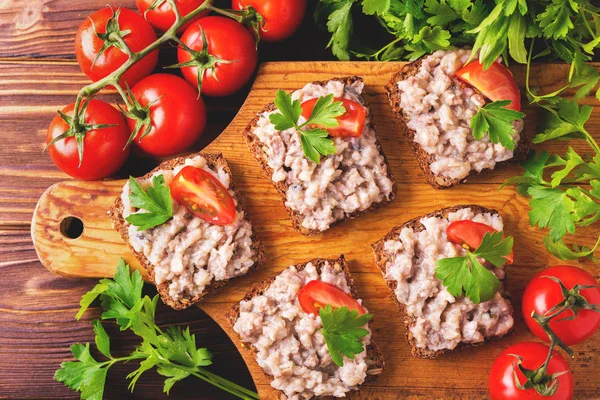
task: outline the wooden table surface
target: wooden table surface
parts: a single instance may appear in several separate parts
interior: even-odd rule
[[[4,283],[0,295],[0,398],[79,398],[77,394],[51,378],[60,363],[71,358],[69,347],[72,343],[93,341],[93,333],[89,322],[100,314],[98,308],[91,309],[80,322],[74,319],[80,297],[94,285],[95,281],[80,279],[67,279],[51,274],[38,261],[29,233],[32,212],[40,195],[49,185],[69,178],[55,167],[47,155],[41,153],[47,127],[55,111],[74,100],[71,93],[89,82],[80,71],[73,54],[74,34],[81,20],[95,10],[105,5],[107,0],[2,0],[0,4],[0,146],[0,282]],[[200,346],[206,346],[215,355],[212,370],[249,388],[253,388],[253,383],[240,355],[220,327],[197,307],[176,313],[161,304],[157,314],[159,324],[189,324]],[[315,30],[309,11],[302,26],[295,36],[282,44],[260,45],[260,60],[332,60],[329,51],[324,49],[328,36]],[[109,375],[104,398],[167,398],[162,392],[162,378],[153,372],[147,372],[140,380],[133,395],[129,394],[124,376],[136,367],[132,364],[113,367]],[[196,149],[202,148],[218,135],[233,118],[247,93],[247,89],[229,98],[207,100],[209,119],[206,132]],[[176,384],[169,398],[226,398],[226,394],[196,379],[191,378]],[[122,334],[110,323],[106,328],[113,339],[114,355],[128,354],[137,342],[136,336]],[[146,172],[160,161],[133,156],[122,172],[122,176],[139,175]],[[173,63],[173,48],[164,48],[161,64]],[[122,4],[133,8],[134,0],[124,0]],[[114,93],[106,92],[107,99],[115,99]],[[584,363],[588,354],[578,354]],[[147,285],[146,290],[153,295],[155,291]]]
[[[33,210],[40,195],[52,184],[70,178],[55,167],[47,154],[41,154],[47,127],[56,110],[75,100],[71,93],[89,82],[80,71],[74,56],[74,37],[78,26],[85,17],[106,4],[107,0],[1,0],[0,5],[0,283],[0,398],[79,398],[78,394],[52,379],[61,362],[72,358],[68,347],[73,343],[94,341],[90,321],[99,316],[99,308],[94,308],[79,321],[74,318],[81,296],[95,285],[96,280],[68,279],[51,274],[38,261],[30,236],[30,223]],[[189,325],[197,338],[198,345],[206,347],[214,354],[211,370],[251,389],[255,387],[241,357],[227,336],[216,323],[196,306],[180,313],[171,310],[160,303],[156,318],[160,325],[175,324]],[[115,366],[109,372],[105,398],[175,399],[190,398],[224,399],[228,395],[194,377],[175,384],[170,397],[162,394],[163,378],[154,372],[148,372],[140,379],[133,394],[129,394],[124,376],[136,368],[132,364]],[[327,35],[316,30],[311,18],[314,5],[310,5],[303,24],[293,37],[280,44],[260,44],[259,61],[286,60],[334,60],[326,48]],[[233,96],[220,99],[205,99],[208,107],[208,127],[196,149],[202,148],[216,137],[231,121],[247,95],[248,88]],[[138,342],[136,336],[122,334],[110,323],[105,326],[113,339],[114,354],[128,354]],[[122,176],[143,174],[160,161],[133,157],[122,172]],[[174,63],[173,48],[164,48],[159,62],[163,65]],[[135,0],[121,0],[122,5],[135,9]],[[226,1],[215,1],[217,5],[225,7],[230,3]],[[156,292],[147,285],[145,290],[152,295]],[[109,91],[108,98],[117,99]]]

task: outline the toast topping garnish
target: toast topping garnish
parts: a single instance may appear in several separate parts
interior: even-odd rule
[[[423,58],[395,84],[397,88],[397,102],[406,125],[414,134],[411,140],[430,156],[427,167],[435,175],[459,180],[468,176],[472,171],[479,172],[485,169],[494,169],[497,163],[513,158],[513,151],[519,143],[523,126],[520,113],[500,107],[498,103],[485,107],[487,100],[482,94],[456,76],[457,72],[463,68],[471,55],[470,50],[461,49],[450,51],[439,51]]]
[[[310,398],[314,396],[330,396],[341,397],[364,382],[367,375],[368,363],[366,347],[371,343],[371,331],[366,324],[370,318],[369,314],[358,315],[358,310],[349,311],[348,307],[334,308],[328,306],[320,309],[320,315],[304,312],[298,297],[299,292],[311,282],[323,282],[333,286],[351,298],[350,283],[343,268],[335,268],[337,262],[321,261],[320,268],[318,262],[309,262],[303,268],[292,266],[280,273],[267,288],[262,287],[252,290],[253,295],[239,302],[239,315],[232,328],[240,335],[243,342],[255,348],[257,363],[271,379],[271,385],[289,398],[296,399]],[[360,299],[351,299],[359,305]]]
[[[159,170],[147,179],[138,179],[125,185],[121,198],[123,205],[123,217],[127,222],[141,215],[145,218],[148,213],[138,208],[140,204],[130,193],[137,186],[145,190],[148,197],[163,202],[170,190],[169,204],[172,209],[172,217],[159,225],[143,230],[133,224],[127,226],[127,234],[130,245],[153,275],[156,286],[167,285],[161,292],[163,299],[168,296],[167,303],[185,300],[186,304],[190,304],[189,300],[197,296],[201,296],[213,282],[225,280],[245,274],[257,261],[257,251],[253,245],[252,228],[242,209],[237,209],[237,195],[230,185],[231,178],[226,169],[225,161],[221,158],[210,164],[204,156],[197,155],[174,167]],[[211,207],[215,209],[215,220],[207,221],[212,218],[203,204],[208,198],[190,199],[175,180],[182,171],[192,171],[194,176],[190,180],[194,187],[194,196],[205,195],[217,185],[203,186],[208,180],[218,182],[224,192],[219,194],[213,191],[209,193]],[[184,203],[198,202],[204,209],[193,213],[177,201],[180,195],[185,195],[179,200]],[[234,208],[222,208],[213,199],[231,199]],[[202,170],[202,180],[196,183],[193,179],[197,170]],[[204,219],[196,214],[204,212]],[[228,221],[225,225],[216,223]],[[154,182],[154,186],[150,188],[150,182]],[[195,190],[202,185],[201,191]]]
[[[493,264],[503,265],[510,258],[512,239],[502,239],[503,222],[498,214],[487,211],[476,211],[468,206],[455,211],[427,216],[396,229],[382,241],[379,257],[383,260],[381,267],[389,284],[394,288],[394,297],[406,310],[409,336],[412,345],[429,353],[441,350],[452,350],[462,343],[479,343],[490,337],[504,336],[513,326],[512,305],[498,289],[500,279],[504,278],[504,269]],[[455,222],[472,221],[490,227],[495,233],[483,232],[479,243],[464,234],[456,235],[456,231],[448,228]],[[483,262],[483,257],[488,257],[491,262]],[[468,250],[469,246],[478,246],[472,251]]]
[[[384,156],[380,148],[367,106],[362,96],[363,82],[358,78],[347,78],[342,80],[331,80],[325,83],[308,84],[290,95],[280,92],[277,96],[288,100],[280,104],[268,106],[247,129],[246,136],[250,148],[283,196],[285,205],[294,222],[294,226],[303,233],[310,234],[325,231],[335,222],[347,219],[365,211],[377,204],[386,202],[393,198],[394,185]],[[359,120],[351,116],[346,118],[347,112],[342,103],[351,104],[356,104],[356,112],[364,111],[365,115],[361,134],[357,137],[350,135],[337,135],[334,130],[343,129],[360,129]],[[295,126],[304,122],[302,103],[308,111],[308,103],[315,101],[309,122],[326,127],[306,130],[299,135]],[[337,111],[325,117],[322,111],[326,105],[330,108],[338,103]],[[305,137],[308,131],[318,132],[309,134]],[[314,155],[308,158],[304,153]]]

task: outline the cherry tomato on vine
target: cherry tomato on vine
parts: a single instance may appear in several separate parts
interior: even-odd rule
[[[136,4],[139,11],[144,17],[150,23],[158,30],[165,32],[175,23],[175,14],[167,1],[163,0],[136,0]],[[212,2],[209,0],[175,0],[175,4],[176,4],[181,16],[184,17],[207,1]],[[177,30],[178,33],[181,33],[195,21],[207,15],[211,11],[207,10],[200,13],[182,27]],[[156,4],[151,10],[150,8],[156,3]]]
[[[209,16],[199,20],[188,28],[181,37],[181,41],[188,49],[180,46],[178,50],[178,61],[183,75],[187,81],[194,85],[198,85],[198,70],[202,71],[202,77],[201,93],[210,96],[224,96],[232,94],[244,86],[252,76],[257,64],[258,58],[256,47],[252,34],[239,23],[232,19],[218,16]],[[207,47],[204,46],[203,33],[206,38]],[[195,59],[196,65],[185,66],[191,64]]]
[[[481,223],[469,220],[461,220],[459,221],[455,221],[449,224],[446,230],[448,240],[461,246],[467,245],[472,252],[480,246],[484,236],[487,233],[497,232],[494,228],[486,224]],[[512,264],[514,260],[514,253],[512,252],[506,257],[507,263]]]
[[[209,172],[202,169],[191,166],[186,166],[176,175],[170,185],[172,197],[180,204],[184,206],[191,213],[213,224],[220,225],[226,225],[232,222],[235,217],[236,211],[235,203],[228,191],[218,179]]]
[[[130,130],[124,118],[120,112],[109,104],[98,100],[91,100],[85,109],[85,113],[82,117],[82,128],[85,132],[83,138],[83,157],[80,167],[77,138],[73,135],[58,140],[46,148],[55,165],[64,172],[75,178],[85,180],[95,180],[107,177],[118,171],[125,162],[130,152],[130,147],[126,145]],[[58,114],[52,121],[47,131],[46,144],[50,142],[70,129],[70,125]],[[75,104],[71,104],[62,109],[62,113],[68,117],[72,116]],[[100,127],[96,129],[96,125],[110,124],[115,126]]]
[[[336,308],[347,306],[349,310],[358,310],[359,315],[365,314],[365,310],[355,299],[342,290],[335,286],[319,280],[314,280],[307,283],[298,293],[298,300],[302,309],[307,313],[319,315],[319,308],[329,305]]]
[[[358,103],[344,98],[334,98],[334,101],[342,102],[342,104],[346,110],[346,112],[337,118],[338,126],[334,127],[323,127],[332,137],[359,137],[362,133],[366,116],[366,109]],[[314,98],[306,101],[301,104],[302,110],[302,116],[308,119],[311,115],[318,98]]]
[[[263,25],[259,32],[260,38],[266,42],[279,42],[291,36],[298,28],[302,21],[306,11],[306,0],[232,0],[232,8],[238,10],[242,10],[252,6],[263,18]]]
[[[517,371],[517,376],[521,385],[527,383],[524,375],[518,368],[518,356],[522,358],[522,366],[529,370],[535,370],[543,364],[549,352],[549,347],[540,343],[524,342],[509,347],[495,360],[491,370],[488,384],[491,400],[568,400],[572,399],[574,386],[572,373],[566,360],[558,352],[554,351],[546,373],[551,374],[567,371],[564,375],[558,376],[558,390],[551,396],[544,396],[540,394],[533,388],[521,389],[516,386],[514,371]]]
[[[151,127],[148,132],[142,127],[133,142],[137,146],[149,154],[156,156],[168,156],[184,151],[199,139],[206,125],[206,111],[204,103],[195,89],[182,78],[168,74],[153,74],[143,79],[132,88],[131,92],[142,109],[138,111],[142,115],[142,119],[146,118]],[[132,118],[126,118],[132,133],[136,126],[136,120]]]
[[[120,47],[119,36],[133,52],[138,52],[157,40],[154,29],[142,16],[126,8],[119,8],[115,9],[108,6],[92,14],[81,23],[77,32],[75,42],[75,51],[77,60],[82,71],[93,81],[98,81],[113,72],[126,62],[129,57]],[[126,82],[131,86],[144,77],[150,74],[158,62],[158,50],[154,50],[131,67],[122,77],[120,84]]]
[[[485,96],[492,101],[505,100],[511,100],[511,104],[505,107],[517,111],[521,111],[521,94],[514,78],[510,70],[503,65],[495,61],[488,69],[484,69],[482,64],[477,60],[471,62],[455,73],[457,77],[476,88]]]
[[[577,284],[581,285],[596,286],[592,288],[580,290],[580,295],[590,304],[600,305],[600,287],[592,275],[577,267],[565,265],[559,265],[545,269],[532,278],[525,289],[522,302],[522,309],[525,320],[529,328],[536,336],[545,341],[549,341],[548,336],[539,323],[531,316],[534,311],[538,314],[543,314],[564,300],[560,284],[546,277],[554,277],[559,279],[569,291]],[[596,332],[600,326],[600,312],[586,309],[579,309],[577,316],[573,319],[564,319],[573,316],[572,310],[566,310],[559,314],[550,321],[549,326],[556,335],[567,345],[573,345],[583,342]]]

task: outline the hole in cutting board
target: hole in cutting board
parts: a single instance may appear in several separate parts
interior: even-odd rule
[[[61,234],[67,238],[71,239],[75,239],[81,236],[84,229],[84,225],[82,220],[76,217],[70,216],[63,219],[60,224],[60,230]]]

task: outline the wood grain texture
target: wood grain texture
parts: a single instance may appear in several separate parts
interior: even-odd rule
[[[218,292],[205,298],[199,305],[229,334],[233,333],[224,320],[225,313],[252,285],[289,266],[316,257],[334,257],[345,254],[359,291],[367,306],[375,315],[373,325],[377,341],[386,357],[387,369],[377,381],[363,387],[357,398],[446,398],[479,399],[487,396],[487,375],[493,359],[509,344],[533,339],[520,319],[519,300],[526,282],[545,265],[557,262],[543,249],[541,232],[529,226],[527,201],[510,187],[497,192],[499,182],[519,173],[520,167],[512,166],[448,190],[438,191],[426,184],[387,102],[383,86],[401,63],[311,63],[268,63],[262,65],[250,94],[238,114],[222,134],[205,151],[223,152],[246,204],[249,217],[266,246],[268,262],[264,268],[237,280]],[[437,360],[419,360],[412,358],[403,336],[403,326],[383,279],[374,265],[370,244],[379,239],[394,226],[412,218],[442,207],[462,203],[475,203],[498,210],[504,217],[507,232],[515,237],[515,265],[508,267],[508,288],[515,300],[516,329],[512,335],[492,344],[446,355]],[[365,78],[367,100],[371,105],[379,137],[399,186],[397,198],[388,206],[313,237],[304,237],[293,230],[277,193],[270,180],[265,178],[243,143],[241,135],[246,124],[264,105],[272,100],[277,89],[295,89],[311,81],[359,73]],[[117,257],[122,256],[132,262],[132,257],[116,233],[111,232],[108,220],[103,214],[119,191],[124,181],[93,182],[89,183],[69,181],[52,186],[41,198],[32,226],[38,253],[50,270],[64,275],[94,277],[112,275]],[[600,390],[600,381],[586,378],[600,374],[600,335],[596,334],[591,340],[575,349],[580,355],[571,362],[575,374],[577,398],[594,397]],[[58,229],[61,219],[72,214],[83,219],[85,228],[80,239],[64,239]],[[562,84],[557,77],[567,73],[564,65],[538,66],[538,82],[548,89]],[[245,359],[262,397],[271,398],[268,384],[255,362]],[[593,243],[598,228],[577,231],[578,237],[587,244]],[[535,112],[526,119],[526,131],[531,136],[536,129]],[[591,131],[598,131],[600,116],[596,109],[589,125]],[[580,263],[582,267],[600,277],[600,267],[589,263]],[[556,151],[563,143],[549,143],[545,148]],[[522,70],[516,70],[517,81],[523,82]],[[595,100],[585,99],[596,108],[600,105]]]

